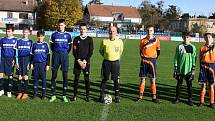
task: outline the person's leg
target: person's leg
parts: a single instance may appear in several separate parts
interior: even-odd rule
[[[75,74],[73,86],[73,99],[71,100],[75,101],[77,97],[77,93],[78,83],[80,75],[81,74]]]
[[[188,92],[188,105],[193,106],[192,99],[192,82],[193,80],[186,79],[187,88]]]
[[[86,101],[89,101],[90,89],[90,83],[89,74],[84,74],[85,85],[86,93]]]
[[[147,73],[147,69],[148,67],[147,63],[145,63],[142,61],[141,60],[140,66],[139,77],[140,77],[139,92],[139,97],[138,101],[144,100],[143,99],[143,97],[145,89],[145,81]]]
[[[101,71],[102,79],[100,86],[100,93],[99,102],[102,102],[103,104],[104,100],[105,88],[107,80],[109,80],[110,70],[110,62],[106,61],[108,60],[103,60],[102,67]]]
[[[85,69],[83,69],[85,83],[86,95],[86,101],[89,102],[90,100],[90,95],[89,97],[90,93],[90,81],[89,77],[90,73],[90,65],[88,62]]]
[[[13,76],[11,75],[9,76],[8,77],[8,88],[7,95],[8,97],[12,97],[12,94],[11,94],[13,86]]]
[[[176,91],[176,96],[174,101],[172,102],[174,103],[178,103],[180,100],[181,89],[183,81],[183,77],[181,76],[179,76],[177,80]]]
[[[22,76],[20,75],[18,75],[17,86],[17,90],[18,94],[16,98],[17,99],[21,99],[22,95],[23,95],[22,92]]]
[[[4,95],[4,91],[3,78],[3,73],[0,73],[0,96]]]
[[[28,83],[29,85],[28,75],[25,75],[24,78],[24,93],[28,94]]]
[[[156,102],[157,98],[156,95],[157,91],[155,82],[155,78],[151,79],[150,80],[150,86],[151,84],[150,88],[152,96],[152,101],[155,102]]]
[[[67,52],[63,52],[65,53],[60,53],[60,59],[61,67],[63,78],[63,95],[62,93],[63,97],[63,101],[65,102],[68,102],[68,100],[66,96],[67,87],[68,83],[68,76],[69,62],[69,57]]]
[[[54,100],[51,99],[51,102],[55,100],[56,98],[55,94],[56,92],[56,82],[58,69],[60,65],[60,60],[59,53],[53,52],[52,59],[52,70],[51,85],[51,93],[53,97]]]
[[[204,100],[206,92],[206,83],[203,83],[201,86],[200,99],[200,106],[204,104]]]
[[[143,95],[145,90],[145,77],[143,77],[140,79],[139,90],[139,99],[142,100],[143,99]]]
[[[117,62],[111,62],[111,78],[114,82],[115,97],[115,101],[116,103],[120,103],[120,72],[119,74],[120,70],[120,65],[119,61],[115,61]]]
[[[3,80],[4,66],[4,59],[2,56],[0,59],[0,96],[4,95],[4,89]]]
[[[63,78],[63,96],[66,96],[68,83],[68,71],[64,71],[62,72]]]
[[[210,99],[210,107],[213,108],[214,108],[214,84],[210,84],[212,85],[209,85],[209,89],[210,93],[209,91],[210,95],[209,93]]]

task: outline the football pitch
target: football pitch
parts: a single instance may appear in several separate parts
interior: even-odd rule
[[[117,104],[114,102],[108,105],[102,104],[98,102],[100,81],[101,81],[100,72],[102,61],[103,59],[99,53],[99,46],[102,38],[94,38],[94,53],[91,59],[91,101],[86,103],[85,98],[85,87],[82,75],[80,79],[78,89],[78,96],[77,101],[73,102],[65,103],[61,100],[62,85],[62,81],[61,71],[58,72],[57,85],[57,101],[51,103],[49,102],[50,94],[50,89],[51,69],[47,73],[47,100],[42,100],[39,98],[33,100],[31,99],[23,101],[24,100],[16,100],[14,94],[12,98],[5,96],[0,97],[0,121],[8,121],[6,120],[14,121],[79,121],[204,121],[215,121],[215,112],[208,107],[209,103],[208,93],[207,91],[206,105],[203,107],[198,107],[200,88],[197,81],[199,70],[199,61],[197,58],[197,65],[195,79],[193,82],[193,96],[194,106],[189,106],[186,104],[187,98],[187,91],[186,84],[184,81],[181,96],[181,102],[178,104],[172,104],[171,102],[175,96],[175,92],[176,80],[172,79],[173,67],[173,60],[176,46],[180,42],[161,41],[161,54],[158,60],[158,76],[156,80],[157,88],[157,95],[159,100],[158,104],[151,103],[151,100],[149,80],[146,81],[146,89],[143,102],[136,103],[139,92],[139,77],[138,79],[140,61],[139,52],[139,40],[122,40],[125,42],[124,51],[121,60],[121,69],[120,73],[121,77],[120,82],[121,103]],[[68,97],[72,97],[73,73],[73,59],[72,53],[70,53],[69,82]],[[113,82],[109,80],[106,87],[110,90],[107,93],[113,94]],[[33,85],[32,87],[33,80],[30,80],[29,90],[30,88],[30,95],[33,95]],[[197,49],[197,53],[199,53],[199,47],[204,43],[194,43]],[[40,92],[41,94],[41,82],[40,84]],[[17,88],[14,85],[14,90]]]

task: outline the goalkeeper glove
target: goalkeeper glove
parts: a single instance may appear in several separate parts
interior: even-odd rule
[[[177,80],[179,76],[178,69],[177,71],[177,66],[174,67],[173,78],[175,78]]]
[[[188,73],[189,79],[190,81],[194,79],[195,71],[195,66],[193,66],[191,70],[192,71]]]
[[[81,67],[83,69],[87,68],[86,67],[87,62],[88,61],[84,60],[81,62],[83,63]]]

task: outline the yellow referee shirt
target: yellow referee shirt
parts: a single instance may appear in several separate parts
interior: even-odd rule
[[[104,58],[105,59],[110,61],[114,61],[119,60],[121,55],[123,51],[123,43],[121,39],[115,38],[114,40],[106,39],[105,39],[101,42],[100,49],[100,53]]]

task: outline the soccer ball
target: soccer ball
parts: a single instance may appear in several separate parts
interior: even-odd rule
[[[109,104],[112,103],[112,99],[111,95],[106,94],[104,98],[104,102],[105,104]]]

